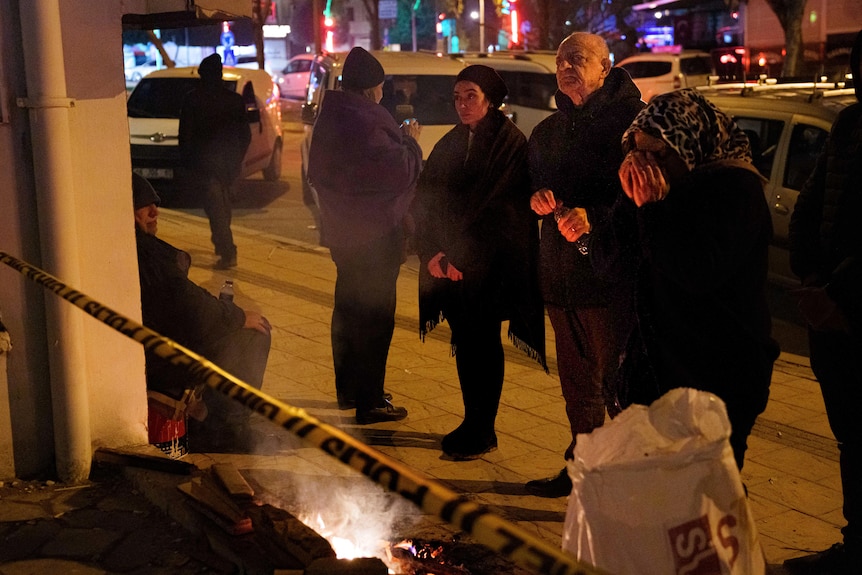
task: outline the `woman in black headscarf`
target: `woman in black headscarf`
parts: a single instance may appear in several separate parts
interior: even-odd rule
[[[619,172],[624,193],[614,207],[612,223],[592,233],[591,255],[600,266],[608,266],[615,254],[619,273],[637,273],[636,284],[638,325],[645,344],[646,362],[628,371],[632,388],[646,381],[655,382],[659,394],[681,386],[711,392],[724,401],[732,427],[730,441],[738,467],[742,468],[748,435],[767,402],[773,363],[778,354],[778,345],[770,338],[771,322],[766,296],[768,246],[772,235],[771,217],[763,193],[763,179],[751,163],[749,141],[737,124],[694,89],[684,89],[657,96],[642,110],[622,137],[625,157]],[[642,388],[627,390],[640,400],[651,398]],[[655,378],[643,377],[649,366]]]
[[[509,318],[509,338],[544,367],[544,318],[536,271],[539,230],[529,208],[530,191],[527,164],[527,139],[499,109],[508,90],[499,75],[488,66],[475,65],[465,68],[456,78],[454,101],[461,123],[444,136],[433,149],[420,177],[414,208],[417,248],[420,259],[420,334],[422,338],[445,318],[452,329],[451,349],[455,356],[465,409],[464,422],[442,440],[443,453],[460,460],[475,459],[498,447],[494,426],[503,384],[504,357],[501,339],[501,321]]]

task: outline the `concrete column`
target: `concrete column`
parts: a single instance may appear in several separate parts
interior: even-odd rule
[[[42,264],[44,269],[72,286],[80,285],[79,241],[76,222],[75,197],[73,182],[70,119],[75,103],[67,95],[59,0],[41,0],[19,3],[26,75],[27,95],[20,103],[28,108],[31,128]],[[92,457],[83,329],[83,313],[70,304],[51,294],[45,294],[52,398],[56,464],[59,480],[69,483],[79,483],[88,479]]]

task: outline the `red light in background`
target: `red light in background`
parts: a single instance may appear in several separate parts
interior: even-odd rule
[[[511,40],[513,44],[519,44],[519,30],[518,13],[514,6],[511,10]]]

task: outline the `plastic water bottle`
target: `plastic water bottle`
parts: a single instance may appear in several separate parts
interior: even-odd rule
[[[234,298],[234,287],[233,280],[226,280],[220,290],[219,299],[224,301],[233,302]]]

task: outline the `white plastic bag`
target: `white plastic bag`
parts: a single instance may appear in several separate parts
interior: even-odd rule
[[[569,500],[562,542],[563,548],[578,558],[616,575],[764,575],[765,561],[729,441],[730,426],[723,402],[714,395],[691,389],[674,389],[649,406],[631,406],[609,423],[589,434],[578,435],[573,462],[569,463],[568,470],[573,482],[573,490]]]

